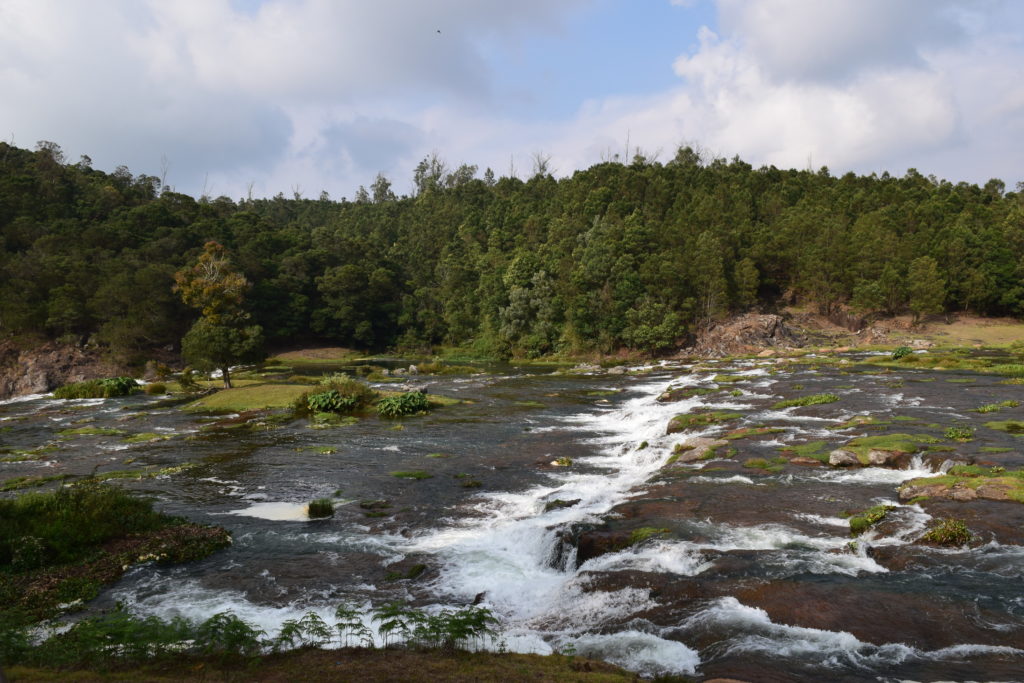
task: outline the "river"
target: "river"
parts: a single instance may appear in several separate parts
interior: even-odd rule
[[[886,371],[852,356],[840,361],[790,363],[773,359],[650,366],[621,376],[517,371],[423,378],[432,392],[465,401],[397,422],[369,418],[347,426],[316,430],[309,422],[194,415],[145,395],[105,400],[61,401],[43,395],[0,404],[0,429],[6,454],[0,477],[82,475],[120,470],[145,471],[151,477],[116,481],[156,499],[161,510],[230,529],[233,547],[188,566],[140,565],[95,600],[92,611],[123,602],[137,614],[202,619],[228,609],[273,634],[282,622],[313,610],[329,621],[343,600],[362,609],[398,599],[429,609],[483,604],[501,620],[494,646],[522,652],[572,652],[607,660],[647,675],[729,676],[749,680],[1024,680],[1024,504],[986,501],[924,505],[898,501],[900,483],[946,470],[955,461],[1013,468],[1024,465],[1018,436],[984,426],[987,421],[1020,418],[1022,408],[1008,408],[997,417],[972,412],[976,407],[1019,397],[1021,389],[994,376],[915,370]],[[826,451],[854,438],[897,432],[931,437],[899,467],[836,468],[793,463],[793,447],[823,440]],[[968,548],[936,548],[916,542],[938,512],[965,518],[978,540]],[[773,430],[732,441],[703,461],[665,467],[677,444],[759,425]],[[736,413],[730,422],[667,435],[672,416],[707,409]],[[851,543],[847,514],[880,504],[894,506],[884,521]],[[778,399],[827,392],[840,398],[826,405],[773,409]],[[336,498],[335,516],[309,521],[304,504],[319,496]],[[975,439],[964,444],[942,438],[946,426],[973,426]],[[657,400],[669,387],[705,389],[676,402]],[[401,478],[392,473],[419,471],[429,478]],[[875,422],[841,428],[859,415]]]

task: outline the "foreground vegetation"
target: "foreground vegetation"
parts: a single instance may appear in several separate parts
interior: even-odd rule
[[[273,636],[229,612],[217,613],[200,624],[177,618],[170,621],[133,616],[122,608],[78,622],[71,629],[33,645],[26,630],[0,625],[0,659],[17,680],[141,680],[193,680],[201,670],[203,679],[244,676],[245,680],[282,680],[302,671],[302,680],[483,680],[606,681],[636,680],[636,676],[608,664],[567,656],[513,655],[468,649],[505,649],[495,641],[494,618],[486,608],[474,607],[428,613],[396,602],[377,606],[364,618],[350,605],[340,604],[330,621],[311,611],[300,618],[286,621]]]
[[[43,493],[30,493],[0,502],[0,623],[25,624],[52,616],[95,597],[101,587],[120,578],[129,567],[140,562],[178,563],[198,559],[230,543],[230,538],[224,529],[198,525],[154,511],[150,502],[136,497],[114,486],[88,480]]]

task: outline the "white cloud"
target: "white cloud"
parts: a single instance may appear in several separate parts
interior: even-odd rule
[[[251,181],[259,195],[300,188],[307,197],[326,189],[337,198],[385,171],[402,193],[417,161],[436,149],[453,164],[469,162],[507,174],[511,159],[521,177],[530,172],[530,153],[544,151],[563,175],[629,149],[670,158],[680,143],[696,143],[723,156],[739,155],[750,163],[785,166],[828,165],[834,172],[918,169],[954,179],[1021,178],[1024,154],[1024,5],[997,0],[718,0],[718,34],[705,28],[692,50],[676,59],[677,86],[649,96],[625,97],[596,93],[569,119],[521,121],[505,113],[501,104],[517,94],[495,92],[493,70],[519,55],[535,32],[557,32],[564,19],[594,1],[502,0],[262,0],[243,11],[233,0],[107,0],[99,4],[58,0],[2,0],[0,16],[0,134],[25,147],[42,138],[58,141],[70,155],[89,154],[102,169],[125,163],[135,172],[158,173],[162,154],[170,160],[169,182],[186,192],[208,191],[241,197]]]

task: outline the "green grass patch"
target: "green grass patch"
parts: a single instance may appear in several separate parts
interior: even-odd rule
[[[830,448],[829,443],[823,440],[819,440],[793,446],[788,445],[782,448],[783,451],[794,453],[796,457],[811,458],[824,463],[828,463]]]
[[[290,408],[300,396],[309,391],[308,385],[261,383],[225,389],[199,399],[187,405],[186,410],[197,412],[243,412],[261,410]]]
[[[1008,420],[1004,421],[992,421],[984,423],[985,427],[1015,435],[1024,435],[1024,422],[1013,420]]]
[[[857,454],[862,463],[866,464],[867,453],[871,450],[879,450],[911,454],[921,450],[924,446],[942,441],[935,436],[924,434],[915,434],[895,433],[883,435],[856,438],[848,442],[843,447]]]
[[[974,412],[983,413],[990,413],[997,412],[1004,408],[1013,408],[1021,405],[1019,401],[1013,400],[1012,399],[996,403],[983,405],[973,411]]]
[[[1011,452],[1015,449],[1005,447],[983,446],[979,450],[980,452],[993,454]]]
[[[714,375],[713,381],[718,384],[726,384],[747,381],[753,378],[749,376],[724,374]]]
[[[786,458],[778,457],[771,460],[763,458],[751,458],[746,460],[743,464],[744,468],[759,469],[771,473],[776,473],[784,470],[784,465],[788,462]]]
[[[0,491],[5,492],[29,488],[36,488],[52,482],[66,480],[73,476],[69,474],[58,474],[60,475],[38,476],[24,476],[7,479],[0,483]]]
[[[832,403],[840,400],[837,395],[829,393],[823,393],[796,398],[783,400],[773,404],[772,409],[776,410],[780,410],[792,407],[799,407],[823,404]]]
[[[964,384],[969,383],[974,383],[978,380],[975,378],[951,378],[944,380],[948,383],[960,383]]]

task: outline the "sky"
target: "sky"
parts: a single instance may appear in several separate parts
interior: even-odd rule
[[[212,196],[348,196],[383,172],[399,194],[411,192],[412,171],[421,159],[435,153],[451,167],[465,163],[526,179],[542,157],[556,176],[639,153],[666,163],[685,144],[710,157],[739,157],[750,164],[902,175],[910,168],[953,181],[983,182],[1000,177],[1011,190],[1024,176],[1024,2],[1009,0],[319,0],[0,0],[0,138],[26,149],[43,140],[57,142],[72,162],[87,154],[99,170],[125,165],[134,173],[156,176],[179,192]]]

